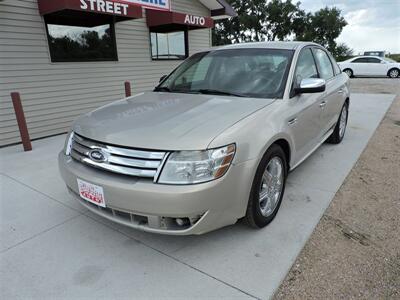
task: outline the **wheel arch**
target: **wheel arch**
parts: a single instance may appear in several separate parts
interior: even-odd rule
[[[391,75],[389,75],[392,70],[398,70],[400,74],[400,68],[396,67],[393,67],[389,69],[387,73],[387,76],[391,77],[389,76]]]
[[[285,139],[283,138],[279,138],[278,140],[274,141],[271,145],[275,144],[281,147],[285,154],[287,163],[288,170],[290,170],[290,166],[291,158],[292,156],[290,143]]]

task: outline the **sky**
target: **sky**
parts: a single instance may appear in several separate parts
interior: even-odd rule
[[[302,9],[313,12],[325,7],[336,7],[342,10],[342,14],[346,20],[348,24],[343,30],[337,41],[337,42],[346,44],[354,50],[354,54],[358,54],[365,51],[387,50],[391,53],[400,53],[400,0],[300,0]]]

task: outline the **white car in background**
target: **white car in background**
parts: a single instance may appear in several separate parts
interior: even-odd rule
[[[343,72],[345,72],[349,77],[358,76],[387,76],[391,78],[395,78],[399,77],[400,73],[400,63],[386,57],[368,56],[360,56],[338,63],[338,64]]]

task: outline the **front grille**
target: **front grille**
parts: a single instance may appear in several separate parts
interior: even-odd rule
[[[110,145],[104,143],[91,140],[75,133],[74,133],[72,141],[72,148],[71,154],[72,158],[76,160],[92,167],[119,174],[131,176],[155,179],[157,174],[162,165],[162,163],[167,154],[166,152],[154,151],[139,150]],[[90,152],[94,150],[99,150],[105,154],[105,161],[103,162],[96,161],[90,157]]]

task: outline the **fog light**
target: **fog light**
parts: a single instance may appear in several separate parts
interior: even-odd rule
[[[190,222],[188,218],[178,218],[176,219],[175,220],[175,221],[177,225],[182,227],[183,226],[189,225]]]

